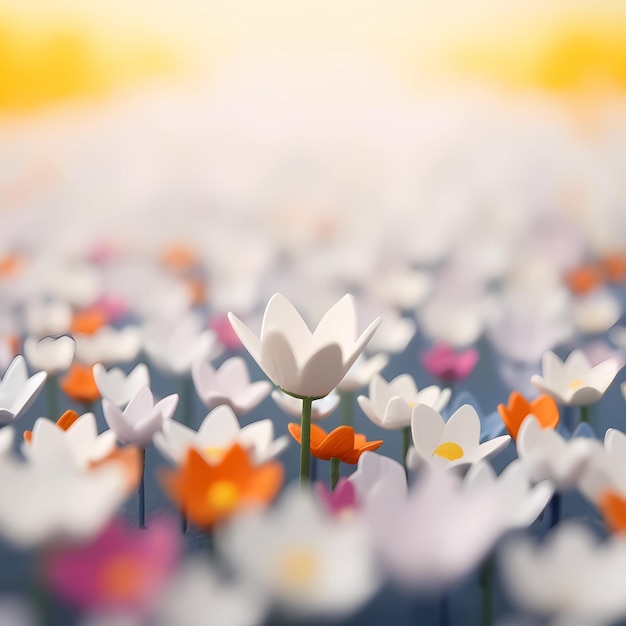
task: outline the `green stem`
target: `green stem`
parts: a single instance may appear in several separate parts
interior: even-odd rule
[[[48,418],[55,421],[59,418],[58,409],[58,377],[55,375],[48,375],[45,385],[46,391],[47,410]]]
[[[332,492],[334,490],[338,482],[339,478],[340,460],[337,458],[330,458],[330,487]]]
[[[343,425],[352,426],[354,425],[354,406],[353,399],[354,395],[353,392],[342,391],[340,394],[341,422]]]
[[[406,469],[406,460],[407,454],[411,444],[411,430],[410,426],[402,428],[402,462]]]
[[[488,557],[483,563],[479,572],[479,582],[482,590],[481,599],[481,626],[492,626],[493,622],[493,577],[494,565],[492,557]]]
[[[310,483],[310,448],[311,426],[311,418],[313,398],[308,397],[302,399],[301,430],[301,443],[300,466],[300,485],[306,485]]]
[[[589,423],[590,421],[589,410],[589,406],[587,405],[582,405],[584,406],[580,406],[580,423]]]

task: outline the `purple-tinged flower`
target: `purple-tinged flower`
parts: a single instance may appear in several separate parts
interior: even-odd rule
[[[314,484],[314,489],[318,498],[328,512],[332,515],[338,517],[350,516],[354,511],[358,509],[358,503],[356,497],[356,491],[354,485],[348,478],[344,477],[338,481],[333,491],[330,490],[325,483],[319,481]]]
[[[445,344],[438,343],[430,349],[422,354],[422,362],[427,371],[434,377],[447,383],[451,383],[462,380],[468,377],[476,365],[479,357],[478,351],[474,348],[470,348],[458,351]]]

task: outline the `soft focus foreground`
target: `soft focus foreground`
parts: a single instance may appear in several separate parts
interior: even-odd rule
[[[0,582],[0,623],[99,626],[306,624],[612,624],[626,621],[626,434],[625,413],[626,307],[626,9],[618,2],[495,3],[446,0],[428,8],[414,3],[312,2],[88,2],[0,1]]]

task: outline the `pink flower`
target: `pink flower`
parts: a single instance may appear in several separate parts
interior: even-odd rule
[[[478,351],[474,348],[469,348],[465,350],[456,351],[446,344],[438,343],[430,349],[422,354],[422,362],[427,371],[434,377],[447,383],[455,382],[466,378],[473,370],[478,360],[479,356]]]
[[[359,507],[356,498],[356,492],[353,484],[346,478],[342,478],[338,481],[334,490],[330,491],[326,484],[319,481],[314,484],[314,490],[319,500],[330,514],[334,516],[343,516],[351,513]]]
[[[102,313],[109,323],[118,321],[124,318],[128,311],[127,303],[120,297],[112,295],[103,295],[95,303],[95,308]]]
[[[93,612],[143,612],[151,607],[178,562],[181,550],[180,532],[176,523],[167,518],[157,518],[146,531],[129,526],[121,520],[114,520],[97,539],[86,545],[72,546],[57,549],[48,554],[44,566],[44,577],[52,592],[72,607]]]
[[[210,320],[209,327],[216,333],[219,343],[229,350],[236,351],[240,350],[242,348],[242,344],[229,321],[227,315],[219,315],[214,317]]]

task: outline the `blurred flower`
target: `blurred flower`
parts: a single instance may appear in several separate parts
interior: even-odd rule
[[[74,338],[76,342],[76,358],[85,364],[102,363],[106,365],[133,361],[137,356],[141,348],[142,337],[139,327],[133,326],[126,326],[119,330],[106,325],[91,334],[75,333]]]
[[[626,615],[626,541],[611,539],[601,544],[586,526],[569,522],[556,526],[541,546],[528,537],[515,538],[506,544],[500,555],[499,568],[506,590],[517,606],[531,613],[556,619],[550,623],[566,624],[590,624],[599,625],[613,623]]]
[[[45,581],[54,595],[73,607],[84,611],[99,612],[129,611],[136,614],[146,613],[158,598],[177,562],[181,551],[180,532],[176,524],[166,518],[156,518],[147,529],[130,528],[123,520],[114,520],[90,543],[73,547],[59,547],[47,553],[44,563],[43,574]]]
[[[0,429],[0,456],[6,454],[12,450],[15,437],[15,432],[13,428],[8,426]]]
[[[379,272],[372,276],[368,276],[364,287],[377,298],[390,305],[401,309],[408,310],[418,307],[426,298],[432,289],[433,281],[432,276],[428,272],[416,270],[403,270],[398,268],[387,272]]]
[[[156,320],[146,325],[144,333],[144,349],[151,362],[159,369],[169,374],[180,375],[189,373],[194,362],[198,360],[216,358],[221,352],[221,347],[218,343],[215,332],[208,330],[203,330],[203,323],[199,316],[190,314],[167,321]]]
[[[462,406],[446,422],[439,413],[430,407],[422,404],[414,407],[411,418],[411,429],[413,444],[407,455],[407,464],[412,470],[425,463],[441,463],[448,467],[469,465],[496,455],[510,442],[510,436],[504,435],[480,444],[480,419],[474,408],[469,405]]]
[[[369,419],[380,427],[387,429],[398,429],[408,427],[411,421],[411,412],[414,407],[420,404],[425,404],[440,412],[450,399],[451,389],[441,389],[434,385],[418,390],[414,380],[409,374],[403,374],[388,382],[377,373],[371,380],[369,387],[369,398],[361,395],[357,399],[359,405]]]
[[[25,305],[25,325],[27,334],[39,337],[54,335],[59,335],[68,332],[72,321],[72,314],[70,306],[64,301],[60,300],[45,301],[41,300],[32,300]]]
[[[29,378],[25,361],[23,356],[17,355],[12,361],[0,382],[0,424],[6,424],[21,417],[26,410],[32,405],[45,383],[47,376],[46,372],[38,372]]]
[[[622,534],[626,533],[626,497],[609,490],[602,493],[597,504],[607,527],[613,532]]]
[[[69,368],[74,357],[75,345],[73,339],[67,336],[56,338],[50,337],[46,337],[38,341],[34,336],[29,336],[25,339],[24,346],[24,354],[31,368],[35,370],[45,371],[48,375],[54,375]]]
[[[482,333],[485,322],[482,304],[479,300],[470,299],[466,301],[459,300],[451,296],[443,296],[430,299],[419,311],[418,318],[422,332],[430,339],[441,345],[450,346],[460,348],[470,345],[477,341]]]
[[[351,515],[358,507],[354,485],[348,478],[344,477],[339,479],[334,489],[331,491],[325,483],[318,481],[314,483],[313,488],[318,499],[323,505],[326,510],[332,515],[344,518]]]
[[[310,491],[293,487],[286,491],[275,508],[267,512],[254,511],[235,520],[218,535],[220,551],[239,576],[274,602],[279,610],[292,617],[322,620],[326,618],[340,619],[356,611],[370,599],[379,587],[379,577],[371,553],[366,535],[356,521],[339,523],[321,511]]]
[[[529,401],[518,392],[515,391],[510,394],[507,406],[500,404],[498,406],[498,412],[509,434],[516,440],[518,432],[525,418],[530,414],[534,415],[541,427],[546,428],[555,429],[559,421],[559,410],[555,401],[549,395],[542,395],[531,401]]]
[[[236,581],[222,579],[203,557],[195,556],[186,560],[161,593],[153,612],[153,623],[159,626],[206,626],[208,617],[214,626],[257,626],[264,622],[266,611],[266,603],[260,594]]]
[[[591,294],[575,299],[573,305],[573,316],[578,329],[584,333],[591,334],[600,334],[605,332],[611,328],[619,319],[622,313],[620,304],[617,298],[608,290],[596,290]]]
[[[101,310],[93,308],[89,308],[84,310],[74,313],[70,329],[71,335],[81,335],[88,336],[96,333],[106,325],[107,319]]]
[[[133,444],[143,448],[149,447],[156,432],[160,431],[164,428],[164,423],[170,420],[178,403],[178,394],[173,394],[155,403],[153,396],[149,388],[144,386],[137,392],[123,411],[117,406],[107,399],[103,399],[102,406],[105,420],[120,442]]]
[[[362,452],[376,450],[383,444],[383,440],[367,441],[365,435],[356,433],[353,428],[345,425],[340,426],[328,433],[316,424],[312,424],[310,446],[311,454],[319,459],[328,460],[335,458],[347,464],[356,464]],[[299,444],[301,444],[301,428],[299,424],[291,423],[287,426],[290,433]]]
[[[470,467],[464,479],[464,487],[471,490],[479,491],[490,488],[493,484],[512,500],[511,507],[503,510],[503,523],[506,528],[514,529],[528,527],[535,521],[545,508],[554,493],[554,486],[549,480],[541,481],[532,487],[523,464],[518,460],[512,461],[498,477],[491,465],[485,461],[480,461]]]
[[[345,296],[326,313],[312,334],[298,313],[288,300],[280,294],[276,294],[270,299],[264,314],[260,338],[256,337],[238,318],[229,313],[231,324],[246,348],[271,380],[286,393],[301,397],[320,398],[328,395],[348,371],[372,336],[380,323],[380,319],[375,320],[357,339],[354,302],[351,296]]]
[[[554,430],[542,428],[538,421],[533,415],[529,415],[524,421],[518,432],[517,443],[518,456],[526,468],[531,479],[536,482],[548,479],[554,481],[557,492],[564,492],[575,486],[585,470],[594,449],[595,440],[584,438],[577,438],[565,440]]]
[[[614,492],[626,497],[626,434],[613,428],[609,428],[606,432],[604,438],[604,446],[594,446],[591,456],[578,482],[578,488],[590,501],[597,505],[603,493],[609,491]]]
[[[209,322],[209,326],[212,331],[216,333],[217,341],[227,349],[233,351],[241,349],[242,345],[229,320],[227,315],[219,315],[211,318]]]
[[[578,267],[568,272],[564,278],[565,283],[574,294],[579,296],[589,294],[602,284],[603,280],[603,276],[600,268],[594,264],[586,264]]]
[[[84,366],[77,363],[73,363],[65,377],[60,380],[60,387],[67,396],[73,400],[84,403],[92,403],[99,399],[101,396],[92,371],[92,366]]]
[[[244,360],[240,357],[233,357],[223,362],[217,369],[204,359],[195,361],[192,366],[192,376],[196,391],[207,408],[212,408],[221,404],[226,404],[239,414],[244,414],[256,407],[270,392],[272,385],[267,381],[259,381],[251,384],[248,369]]]
[[[422,354],[422,363],[431,376],[447,383],[453,383],[467,378],[475,367],[479,357],[478,350],[471,348],[461,351],[457,351],[445,344],[437,344]]]
[[[50,463],[55,456],[62,455],[74,461],[79,468],[86,469],[91,462],[101,460],[113,451],[115,447],[116,437],[114,431],[108,430],[99,435],[95,415],[91,413],[86,413],[80,416],[73,411],[66,411],[56,423],[44,417],[38,418],[35,422],[32,432],[28,431],[24,433],[25,441],[22,448],[25,457],[32,463]]]
[[[387,365],[389,358],[386,354],[378,353],[367,359],[363,354],[360,355],[341,381],[337,386],[338,390],[344,392],[353,392],[369,384],[373,376],[377,374]]]
[[[0,533],[11,543],[21,547],[31,547],[55,541],[85,541],[97,534],[108,522],[117,511],[127,496],[125,471],[116,463],[110,463],[87,472],[77,466],[73,458],[62,454],[50,454],[45,462],[27,463],[20,462],[10,455],[0,456]]]
[[[161,484],[168,495],[189,521],[204,529],[212,528],[216,524],[237,514],[246,508],[268,505],[276,496],[283,482],[284,472],[283,468],[278,462],[272,461],[259,466],[252,463],[246,451],[239,444],[235,444],[215,463],[210,463],[195,449],[189,448],[184,462],[175,470],[164,470],[161,474]]]
[[[357,469],[349,476],[349,480],[355,487],[358,502],[369,502],[372,506],[376,506],[376,500],[380,491],[392,492],[395,500],[404,500],[408,493],[408,487],[405,466],[392,459],[373,452],[364,452],[359,459]]]
[[[279,455],[288,446],[288,439],[285,435],[274,440],[274,426],[272,420],[267,419],[254,422],[242,428],[233,410],[228,405],[221,405],[209,413],[204,419],[197,432],[177,421],[171,420],[166,423],[162,431],[157,432],[154,436],[155,447],[167,458],[176,464],[181,464],[185,459],[188,448],[193,448],[202,455],[210,463],[218,463],[231,446],[237,443],[251,454],[255,464],[261,464]]]
[[[319,420],[327,418],[338,406],[340,402],[340,396],[333,391],[326,396],[322,398],[317,399],[312,402],[311,413],[312,420]],[[271,395],[275,403],[287,414],[294,417],[300,417],[302,412],[302,399],[288,395],[279,390],[274,390]]]
[[[494,486],[476,491],[463,490],[456,474],[431,467],[421,474],[418,482],[411,490],[407,498],[397,490],[386,490],[382,482],[375,496],[366,500],[363,509],[363,516],[369,527],[378,557],[393,579],[405,588],[433,592],[444,589],[463,578],[486,557],[503,532],[503,512],[513,504],[511,496],[504,494]]]
[[[107,399],[115,405],[121,408],[125,407],[138,392],[143,387],[149,387],[150,383],[150,378],[147,366],[143,363],[138,364],[128,375],[124,374],[123,370],[119,368],[113,368],[107,371],[102,364],[96,363],[93,367],[93,376],[98,389],[102,397]]]
[[[55,265],[51,274],[47,277],[48,289],[57,297],[65,301],[78,308],[85,308],[89,306],[97,299],[101,292],[102,287],[99,274],[87,264],[61,267]]]
[[[585,406],[597,402],[603,395],[615,377],[619,369],[617,363],[610,359],[592,367],[582,350],[573,350],[563,363],[553,352],[549,351],[544,354],[542,360],[542,376],[535,375],[530,380],[539,391],[548,394],[561,404],[579,406]]]

